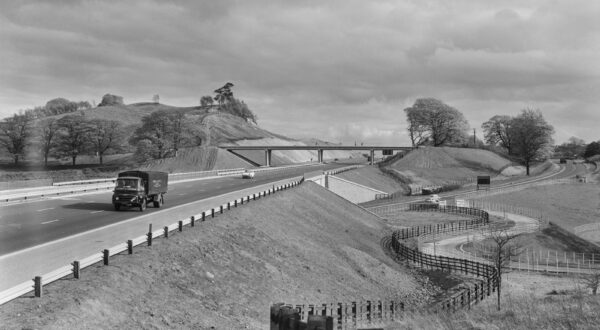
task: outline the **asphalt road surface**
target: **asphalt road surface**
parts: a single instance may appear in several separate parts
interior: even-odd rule
[[[254,179],[243,179],[239,177],[226,177],[214,179],[183,182],[170,184],[168,192],[165,196],[165,203],[162,208],[158,209],[149,206],[143,213],[136,208],[115,211],[111,203],[112,191],[53,197],[35,201],[17,203],[0,207],[0,256],[104,226],[124,221],[144,214],[148,214],[203,199],[288,178],[301,176],[306,172],[322,171],[346,166],[348,164],[326,164],[321,166],[302,167],[277,173],[262,172],[256,174]]]

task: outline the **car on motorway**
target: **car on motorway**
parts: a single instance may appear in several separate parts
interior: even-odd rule
[[[244,170],[244,172],[242,174],[242,178],[245,179],[253,179],[255,175],[255,173],[254,171]]]
[[[433,203],[438,204],[440,203],[440,199],[439,195],[435,194],[431,194],[426,200],[427,203]]]

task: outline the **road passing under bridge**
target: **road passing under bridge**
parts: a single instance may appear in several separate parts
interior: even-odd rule
[[[346,151],[370,151],[370,160],[371,166],[374,162],[374,153],[379,150],[383,152],[387,151],[391,154],[395,151],[409,151],[413,149],[412,147],[394,146],[356,146],[334,145],[295,146],[285,145],[264,145],[246,146],[224,145],[217,146],[231,152],[235,151],[254,150],[261,150],[265,152],[265,166],[271,166],[271,155],[273,150],[306,150],[317,151],[319,164],[323,162],[323,153],[325,150]]]

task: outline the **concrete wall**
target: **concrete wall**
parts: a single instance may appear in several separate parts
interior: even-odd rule
[[[343,179],[330,175],[327,179],[327,188],[331,191],[344,198],[356,204],[365,202],[370,201],[375,199],[375,195],[380,194],[386,194],[385,192],[365,186]]]

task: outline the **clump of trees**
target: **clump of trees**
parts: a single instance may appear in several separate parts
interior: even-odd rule
[[[585,141],[579,138],[575,137],[570,137],[567,142],[564,143],[555,147],[554,151],[555,155],[561,158],[566,158],[573,159],[583,157],[586,149],[586,145]]]
[[[589,158],[594,156],[596,155],[600,155],[600,141],[596,141],[589,143],[586,147],[583,155],[585,158]]]
[[[116,95],[109,94],[105,94],[102,98],[102,100],[98,107],[107,106],[123,105],[123,97]]]
[[[494,116],[482,125],[483,130],[486,143],[503,148],[507,151],[508,154],[520,160],[522,164],[526,166],[526,174],[530,175],[530,167],[533,162],[547,159],[550,155],[552,151],[552,147],[554,130],[553,126],[546,122],[540,110],[524,109],[517,117],[503,116]]]
[[[234,97],[231,88],[235,86],[229,82],[214,91],[215,95],[214,98],[210,96],[205,96],[201,97],[200,102],[201,107],[212,107],[216,101],[217,103],[217,107],[219,111],[240,117],[250,122],[257,123],[257,117],[244,102]]]
[[[404,109],[407,117],[409,135],[413,147],[417,147],[423,145],[441,146],[448,145],[460,145],[466,142],[469,126],[467,121],[461,112],[437,99],[431,98],[422,98],[416,100],[412,107]]]
[[[202,140],[200,131],[198,127],[193,125],[186,119],[185,112],[180,110],[176,111],[160,110],[152,113],[142,118],[142,125],[136,129],[129,141],[130,144],[136,146],[135,158],[141,162],[150,159],[160,159],[177,155],[178,151],[181,147],[196,145],[200,145]]]
[[[56,158],[68,157],[72,159],[72,164],[75,165],[78,156],[83,154],[96,155],[99,159],[99,163],[103,164],[103,156],[108,153],[121,151],[123,147],[122,139],[125,134],[121,124],[116,121],[101,119],[88,119],[81,115],[68,115],[59,119],[53,118],[46,118],[35,121],[31,114],[21,113],[5,119],[0,122],[0,145],[11,155],[16,165],[25,154],[28,147],[38,150],[46,166],[48,162],[48,158],[52,156]]]

